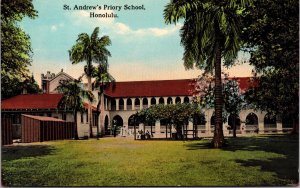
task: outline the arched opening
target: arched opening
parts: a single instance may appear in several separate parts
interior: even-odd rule
[[[121,98],[120,97],[119,104],[119,110],[124,110],[124,100]]]
[[[184,103],[189,103],[189,98],[188,97],[184,97]]]
[[[123,120],[121,116],[117,115],[112,119],[112,126],[113,134],[120,134],[120,130],[123,126]]]
[[[167,99],[167,104],[172,104],[173,102],[172,103],[172,99],[173,98],[169,97]]]
[[[197,129],[205,129],[205,124],[206,122],[204,114],[198,114],[194,116],[193,119],[193,124],[197,126]]]
[[[161,129],[160,133],[162,133],[166,134],[166,136],[167,138],[167,134],[170,132],[168,128],[167,121],[166,119],[161,119],[160,122],[160,131]]]
[[[180,104],[181,102],[181,98],[180,97],[176,97],[175,102],[176,104]]]
[[[111,110],[116,110],[116,100],[115,99],[111,99]]]
[[[132,110],[132,101],[129,97],[127,100],[127,110]]]
[[[246,131],[247,132],[251,131],[258,132],[258,119],[257,115],[251,112],[252,113],[249,113],[246,117],[245,127]]]
[[[135,110],[139,110],[140,108],[140,100],[137,98],[135,98],[135,103],[134,101],[135,109]]]
[[[156,105],[156,100],[153,96],[153,98],[151,98],[151,106],[154,105]]]
[[[148,106],[148,99],[147,98],[143,98],[142,103],[143,101],[143,108],[147,108]]]
[[[264,129],[276,129],[276,116],[270,113],[267,113],[264,118]]]
[[[128,119],[128,126],[129,128],[133,128],[134,126],[134,115],[131,115]]]
[[[240,128],[240,119],[238,115],[236,115],[230,114],[228,118],[228,124],[230,127],[229,129],[233,131],[235,125],[236,129],[236,133],[240,134],[241,133]]]
[[[105,135],[109,135],[110,133],[110,131],[108,127],[109,125],[109,120],[107,115],[105,116],[104,125]]]
[[[161,96],[159,99],[159,104],[164,104],[164,100]]]

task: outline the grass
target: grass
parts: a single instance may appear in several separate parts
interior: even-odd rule
[[[135,141],[127,138],[105,138],[98,140],[93,139],[77,141],[71,140],[9,146],[2,147],[2,185],[7,186],[260,186],[297,184],[299,179],[298,175],[299,157],[298,150],[299,138],[294,136],[278,135],[280,136],[264,136],[233,138],[228,139],[229,146],[222,149],[214,149],[208,148],[209,140],[191,141]]]

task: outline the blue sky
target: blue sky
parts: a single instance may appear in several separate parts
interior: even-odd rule
[[[84,63],[76,65],[72,65],[68,56],[68,50],[75,44],[78,34],[85,32],[91,34],[95,27],[100,27],[100,36],[107,35],[111,38],[112,45],[108,48],[113,56],[109,59],[110,71],[117,81],[142,80],[176,79],[193,78],[201,74],[201,70],[192,70],[186,71],[183,65],[182,59],[183,49],[180,45],[179,31],[181,24],[173,25],[165,25],[163,17],[163,8],[170,0],[66,0],[34,0],[33,2],[36,10],[38,11],[38,17],[34,20],[25,18],[19,25],[31,36],[33,54],[33,61],[29,71],[34,73],[36,79],[40,84],[40,74],[49,71],[56,73],[62,69],[75,78],[82,74]],[[90,18],[90,10],[62,10],[64,5],[68,5],[73,9],[74,5],[102,6],[107,5],[118,6],[122,6],[121,11],[103,10],[93,11],[97,14],[106,12],[118,14],[118,18]],[[251,68],[249,65],[239,65],[228,70],[231,76],[250,76]],[[137,6],[144,5],[145,10],[123,10],[125,4]],[[246,58],[243,54],[240,59]]]

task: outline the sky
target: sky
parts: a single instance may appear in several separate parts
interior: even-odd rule
[[[33,60],[30,70],[34,75],[39,85],[41,81],[41,74],[50,71],[57,74],[62,69],[74,78],[78,78],[83,72],[84,62],[72,66],[68,52],[76,42],[77,37],[81,33],[86,33],[91,34],[95,27],[99,27],[100,31],[99,36],[108,35],[112,41],[112,45],[107,48],[113,56],[109,58],[109,71],[117,81],[156,80],[185,79],[198,77],[202,73],[199,69],[187,70],[184,68],[182,59],[184,50],[180,43],[179,31],[182,25],[181,23],[174,25],[166,25],[163,18],[163,12],[165,5],[171,0],[41,0],[33,0],[34,7],[38,12],[38,17],[34,19],[25,18],[20,24],[22,28],[31,38],[33,54],[32,58]],[[251,76],[252,67],[247,64],[236,65],[229,69],[222,69],[231,76],[242,77]],[[90,17],[91,11],[95,14],[115,14],[119,17],[111,18]],[[97,10],[75,10],[76,6],[96,6]],[[238,61],[247,61],[249,55],[240,53]],[[131,7],[144,6],[143,10],[125,10],[125,7]],[[63,10],[67,5],[69,9]],[[121,6],[120,11],[116,6]]]

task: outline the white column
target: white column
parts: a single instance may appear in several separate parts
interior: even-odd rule
[[[184,97],[180,97],[181,102],[179,103],[183,103],[184,101]]]
[[[283,131],[282,126],[282,122],[276,122],[277,133],[282,133],[282,129]]]
[[[140,108],[138,109],[142,110],[143,108],[143,98],[139,98],[140,102]]]
[[[164,104],[167,105],[167,97],[163,97],[164,99]]]
[[[176,98],[177,97],[172,97],[172,103],[175,104],[177,104],[175,102]]]
[[[106,97],[105,100],[105,110],[108,110],[108,101]]]
[[[263,135],[264,131],[264,122],[260,122],[258,123],[259,125],[258,124],[259,129],[259,133],[262,133]]]
[[[155,132],[156,136],[160,135],[160,128],[161,130],[160,125],[160,121],[156,121],[155,124]]]
[[[229,130],[227,129],[228,125],[228,121],[225,123],[223,123],[223,130],[224,136],[228,136],[229,134]]]
[[[148,109],[151,105],[151,98],[148,97],[147,99],[148,103]]]
[[[156,105],[159,104],[159,97],[155,97],[156,103]]]
[[[128,99],[124,98],[124,110],[127,110],[127,100]]]
[[[241,122],[240,125],[241,132],[242,134],[246,134],[246,127],[245,122]]]
[[[135,98],[131,98],[132,104],[132,110],[135,110]]]
[[[108,100],[108,109],[111,110],[111,100]]]
[[[119,108],[119,100],[121,99],[115,99],[116,101],[116,109],[118,112]]]

